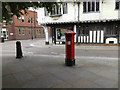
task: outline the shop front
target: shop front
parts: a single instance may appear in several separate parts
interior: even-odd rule
[[[91,22],[87,23],[89,22],[84,23],[86,22],[82,23],[80,21],[79,26],[79,30],[77,30],[77,24],[76,22],[72,23],[60,24],[62,23],[58,24],[53,24],[47,26],[50,26],[52,29],[52,43],[57,44],[64,44],[65,42],[65,32],[66,32],[71,29],[73,31],[76,33],[75,38],[76,42],[75,40],[75,43],[80,44],[119,44],[120,42],[120,21],[108,21],[104,22]]]
[[[53,25],[51,26],[52,30],[52,43],[59,44],[65,44],[65,34],[68,30],[72,29],[70,30],[75,31],[73,29],[73,25],[71,24],[66,24],[62,25],[61,23],[61,25],[59,24],[57,25]]]

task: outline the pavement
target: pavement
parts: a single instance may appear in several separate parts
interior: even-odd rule
[[[15,49],[12,49],[16,46],[14,45],[16,41],[9,41],[5,43],[1,44],[3,48],[7,48],[6,50],[2,50],[2,87],[5,88],[118,88],[118,58],[116,57],[106,57],[82,56],[77,56],[76,59],[76,65],[71,67],[65,66],[65,53],[59,54],[55,52],[47,53],[46,49],[52,49],[57,50],[59,47],[59,50],[64,49],[65,49],[65,45],[55,45],[50,43],[50,45],[44,45],[44,39],[40,39],[42,40],[33,40],[35,41],[27,40],[23,40],[21,41],[23,46],[25,47],[23,51],[24,55],[25,56],[21,59],[16,59],[15,56]],[[90,46],[76,46],[76,49],[95,50],[105,50],[105,49],[109,51],[114,50],[118,53],[118,47],[114,46],[110,47],[104,46],[101,47],[97,46],[92,47]],[[35,53],[29,51],[30,52],[26,51],[29,49],[36,48],[35,52],[36,52],[37,49],[42,50],[40,53]]]

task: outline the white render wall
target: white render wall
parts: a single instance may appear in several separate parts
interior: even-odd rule
[[[118,17],[118,11],[120,13],[120,11],[119,10],[115,10],[115,0],[104,0],[100,0],[100,12],[95,12],[91,13],[93,12],[87,13],[83,13],[83,1],[80,5],[80,21],[84,21],[99,20],[103,20],[116,19],[120,18],[120,14],[119,15]],[[103,3],[101,2],[103,1]]]
[[[103,5],[102,3],[101,15],[101,19],[105,20],[106,19],[118,19],[118,10],[115,10],[115,0],[104,0]]]
[[[119,10],[115,10],[115,0],[104,0],[100,0],[100,12],[95,12],[83,13],[83,3],[81,0],[80,7],[79,11],[80,10],[79,19],[80,21],[84,21],[99,20],[105,20],[112,19],[116,19],[120,18],[120,14],[118,14],[118,12],[120,13],[120,11]],[[76,3],[70,2],[72,3],[68,3],[68,13],[66,14],[62,14],[62,16],[58,17],[53,17],[53,18],[49,16],[44,16],[44,8],[40,8],[38,11],[38,22],[41,23],[45,23],[60,22],[71,22],[78,21],[78,4]],[[103,1],[103,3],[101,2]]]
[[[81,2],[80,7],[80,21],[87,21],[96,20],[100,20],[101,18],[101,8],[100,9],[100,12],[91,12],[83,13],[83,2]],[[101,3],[103,1],[100,0],[100,7],[101,7]],[[94,0],[94,1],[95,1],[96,0]]]
[[[45,8],[39,8],[37,12],[38,16],[37,14],[38,18],[38,24],[44,23],[45,22],[44,9]]]
[[[38,23],[45,23],[58,22],[69,22],[77,20],[76,19],[76,8],[74,7],[74,3],[68,3],[68,13],[66,14],[62,14],[62,16],[58,17],[56,17],[44,16],[44,8],[40,8],[38,11]]]

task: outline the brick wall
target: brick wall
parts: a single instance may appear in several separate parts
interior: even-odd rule
[[[45,34],[43,29],[39,24],[38,26],[36,19],[37,21],[37,12],[32,11],[28,11],[29,14],[28,15],[24,15],[24,22],[22,22],[22,16],[21,14],[21,19],[17,19],[17,16],[14,15],[13,18],[13,23],[12,24],[7,26],[9,35],[9,40],[18,40],[25,39],[23,40],[30,39],[31,39],[33,35],[33,38],[45,38]],[[30,17],[30,21],[32,16],[33,20],[33,23],[31,23],[31,20],[29,24],[28,22],[28,17]],[[10,34],[13,33],[13,35]],[[22,12],[24,12],[23,10]]]

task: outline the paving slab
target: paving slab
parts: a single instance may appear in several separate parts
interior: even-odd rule
[[[116,85],[116,81],[114,80],[112,80],[102,77],[98,78],[94,83],[95,83],[99,85],[103,88],[118,88],[118,85]]]
[[[4,59],[6,63],[4,64],[3,65],[3,87],[8,87],[12,88],[13,87],[34,88],[56,88],[62,86],[60,87],[67,88],[71,88],[72,85],[72,88],[98,88],[103,87],[101,88],[117,87],[117,83],[116,85],[118,79],[117,74],[117,68],[110,65],[101,65],[100,62],[97,66],[95,61],[93,64],[91,61],[87,60],[81,60],[77,61],[76,65],[72,67],[69,67],[65,66],[64,59],[63,57],[52,57],[52,59],[48,57],[44,56],[26,56],[24,59],[20,60],[15,60],[17,59],[11,60],[5,58],[14,58],[7,56],[9,57],[5,57]],[[104,66],[105,69],[101,68],[98,66]],[[82,63],[83,61],[83,65]],[[114,62],[113,64],[115,64]],[[67,86],[64,86],[65,85]]]
[[[118,47],[103,47],[79,46],[76,47],[77,51],[76,50],[77,53],[75,57],[76,59],[76,65],[72,67],[65,66],[65,45],[56,45],[56,46],[51,44],[47,46],[44,45],[44,40],[22,40],[23,52],[24,57],[21,59],[16,59],[15,56],[16,53],[15,48],[15,43],[16,41],[7,42],[4,44],[2,44],[5,50],[3,50],[2,63],[3,64],[2,68],[3,72],[2,76],[3,84],[3,88],[117,88],[118,86],[118,61],[116,57],[118,55],[114,55],[116,53],[111,54],[113,55],[104,55],[105,54],[109,51],[110,53],[113,49],[115,53],[116,52],[117,48]],[[28,46],[32,44],[33,46]],[[90,55],[86,55],[86,53],[88,54]],[[108,50],[106,51],[103,50]]]
[[[53,75],[47,74],[49,75],[45,75],[37,78],[31,81],[30,81],[22,86],[24,88],[50,88],[60,83],[64,83],[65,82],[57,78],[52,76]]]

